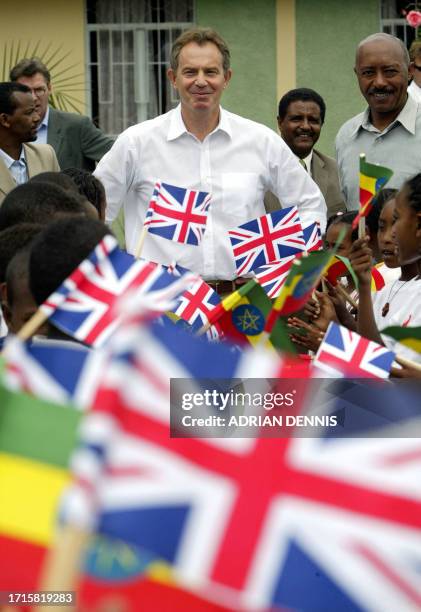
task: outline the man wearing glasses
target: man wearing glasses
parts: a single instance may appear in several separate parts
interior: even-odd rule
[[[409,51],[410,59],[409,72],[412,78],[412,80],[408,88],[408,93],[414,97],[417,102],[421,102],[421,41],[414,41],[411,45]]]
[[[41,144],[48,143],[54,148],[61,168],[75,167],[92,171],[95,165],[112,146],[113,140],[108,137],[95,127],[91,120],[86,116],[60,111],[49,106],[49,96],[52,90],[50,73],[45,65],[37,58],[23,59],[10,71],[10,80],[26,85],[31,89],[34,99],[35,107],[41,118],[38,129],[36,143]]]
[[[356,210],[359,205],[359,154],[364,153],[368,162],[380,164],[393,170],[393,175],[387,187],[399,189],[406,180],[420,171],[421,165],[421,106],[407,93],[409,74],[409,54],[403,42],[397,38],[385,33],[376,33],[361,41],[357,48],[354,71],[357,77],[360,90],[369,106],[365,111],[348,120],[340,129],[336,138],[336,152],[340,181],[345,201],[349,210]]]

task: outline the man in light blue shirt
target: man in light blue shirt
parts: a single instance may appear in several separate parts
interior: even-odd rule
[[[399,38],[383,33],[379,33],[370,36],[362,41],[358,46],[356,55],[355,70],[361,92],[368,104],[368,109],[349,120],[340,129],[336,138],[336,154],[341,186],[348,209],[353,210],[359,208],[359,155],[365,153],[367,162],[383,165],[393,170],[393,176],[387,187],[399,189],[407,179],[421,170],[421,108],[414,99],[407,94],[409,57],[407,49]]]
[[[0,84],[0,203],[9,192],[17,185],[23,184],[32,176],[44,171],[59,171],[58,163],[53,149],[48,145],[35,145],[25,144],[35,141],[37,136],[37,129],[40,117],[36,109],[31,90],[23,84],[5,82]]]

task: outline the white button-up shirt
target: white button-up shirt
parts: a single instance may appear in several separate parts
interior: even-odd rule
[[[116,218],[120,208],[124,206],[126,247],[130,253],[135,251],[156,180],[180,187],[210,192],[212,197],[204,238],[199,246],[180,244],[151,234],[147,236],[141,257],[164,264],[175,262],[209,279],[232,279],[237,275],[228,234],[228,230],[264,214],[263,196],[266,191],[272,191],[286,206],[297,205],[304,225],[319,220],[323,231],[326,221],[326,205],[319,189],[280,137],[269,128],[221,109],[219,125],[202,142],[186,130],[179,107],[156,118],[131,127],[121,134],[110,151],[99,162],[94,175],[104,183],[107,199],[106,219],[109,224]]]
[[[28,181],[28,173],[24,149],[22,145],[19,159],[16,160],[9,156],[4,150],[0,149],[0,158],[1,158],[12,175],[17,185],[23,184]]]

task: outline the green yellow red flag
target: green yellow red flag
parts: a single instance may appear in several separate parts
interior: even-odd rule
[[[366,162],[365,154],[360,154],[360,170],[359,174],[360,180],[360,210],[352,225],[353,229],[357,227],[359,222],[359,219],[368,215],[371,209],[371,203],[374,196],[383,188],[393,175],[393,171],[386,167]]]
[[[382,332],[380,333],[386,335],[400,343],[416,352],[421,353],[421,327],[410,327],[390,326],[380,331]]]

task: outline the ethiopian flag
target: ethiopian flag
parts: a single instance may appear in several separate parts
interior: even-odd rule
[[[38,587],[38,580],[44,558],[52,539],[59,499],[70,478],[67,466],[70,454],[76,443],[76,427],[82,413],[73,408],[55,405],[23,394],[13,393],[0,386],[0,554],[2,561],[2,569],[0,573],[0,590],[33,591]]]
[[[388,336],[400,343],[416,352],[421,353],[421,327],[411,327],[392,326],[382,329],[380,333]]]
[[[308,300],[334,255],[329,251],[315,251],[304,255],[295,262],[293,264],[279,296],[275,300],[271,311],[267,320],[265,331],[270,333],[279,316],[286,316],[296,312],[302,308]]]
[[[265,328],[265,322],[272,308],[272,303],[265,292],[256,280],[252,279],[244,285],[240,285],[238,289],[224,299],[208,314],[209,322],[217,328],[220,333],[235,343],[257,345]],[[290,340],[283,322],[279,320],[271,333],[269,345],[280,350],[296,353]]]
[[[356,218],[353,222],[352,227],[354,228],[358,226],[359,219],[368,215],[371,209],[371,203],[373,198],[386,184],[393,175],[393,171],[386,167],[366,162],[364,154],[360,154],[360,211]]]

